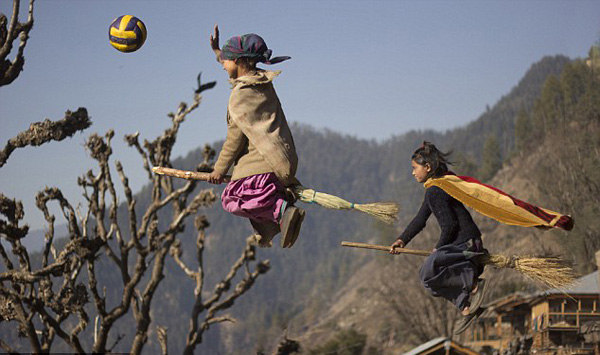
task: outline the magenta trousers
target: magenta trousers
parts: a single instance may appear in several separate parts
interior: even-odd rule
[[[222,205],[225,210],[235,215],[245,217],[258,222],[270,222],[279,223],[280,219],[281,209],[285,202],[285,195],[283,186],[274,173],[266,173],[251,176],[237,180],[229,182],[221,195]]]

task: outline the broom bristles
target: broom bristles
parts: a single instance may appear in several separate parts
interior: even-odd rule
[[[355,204],[354,208],[358,210],[373,216],[384,222],[388,224],[393,224],[398,218],[399,207],[397,203],[391,202],[377,202],[379,203],[359,204]]]
[[[563,290],[568,286],[572,285],[576,280],[575,274],[568,262],[556,257],[539,257],[519,256],[487,255],[483,257],[483,262],[488,265],[498,268],[512,268],[539,284],[543,284],[547,287]]]
[[[397,203],[391,202],[380,202],[364,204],[355,204],[339,197],[300,186],[296,186],[294,190],[299,200],[305,203],[315,203],[323,207],[331,209],[355,209],[368,214],[386,223],[391,224],[397,220],[397,215],[399,211],[399,207]]]
[[[300,201],[307,203],[315,203],[321,206],[331,209],[348,209],[352,208],[352,204],[345,200],[336,196],[331,195],[300,186],[296,186],[295,191]]]

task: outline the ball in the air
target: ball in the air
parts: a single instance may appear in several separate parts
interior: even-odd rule
[[[132,52],[138,50],[145,42],[147,34],[146,28],[143,22],[134,16],[128,15],[124,15],[115,19],[110,26],[109,31],[109,41],[113,47],[122,52]]]

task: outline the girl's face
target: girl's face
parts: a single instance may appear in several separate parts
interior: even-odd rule
[[[412,169],[412,174],[416,181],[420,183],[424,183],[427,179],[427,177],[431,170],[431,166],[429,164],[421,165],[414,160],[411,161]]]
[[[222,61],[223,68],[228,74],[230,79],[237,79],[239,75],[239,67],[235,61],[233,60],[228,60],[226,59]]]

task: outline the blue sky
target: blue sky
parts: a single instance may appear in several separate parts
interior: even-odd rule
[[[216,88],[205,93],[202,105],[188,118],[179,136],[174,153],[177,157],[201,145],[223,139],[226,133],[225,116],[229,90],[226,74],[216,62],[207,41],[215,23],[220,25],[222,42],[233,35],[253,32],[262,35],[275,55],[290,55],[292,60],[268,67],[283,71],[275,85],[289,120],[329,129],[362,138],[382,140],[412,129],[430,128],[444,130],[461,126],[475,119],[514,87],[531,65],[546,55],[562,54],[574,58],[586,57],[589,47],[600,39],[600,1],[220,1],[97,1],[55,0],[35,2],[35,25],[26,49],[25,69],[13,84],[0,88],[0,145],[27,128],[31,122],[62,118],[65,111],[86,107],[93,121],[92,127],[71,139],[37,148],[18,149],[0,172],[0,193],[23,200],[26,207],[26,220],[34,229],[43,226],[42,214],[35,209],[35,193],[46,185],[60,187],[73,205],[82,200],[75,180],[95,165],[83,150],[83,142],[93,131],[103,134],[110,128],[115,129],[115,158],[122,161],[135,190],[146,182],[138,155],[122,143],[122,136],[139,130],[141,138],[153,138],[169,125],[168,112],[175,111],[179,102],[192,100],[196,76],[201,70],[205,81],[218,80]],[[148,40],[138,52],[126,54],[117,51],[108,44],[108,27],[113,19],[124,14],[138,16],[148,27]],[[12,1],[0,0],[0,12],[10,14]]]

